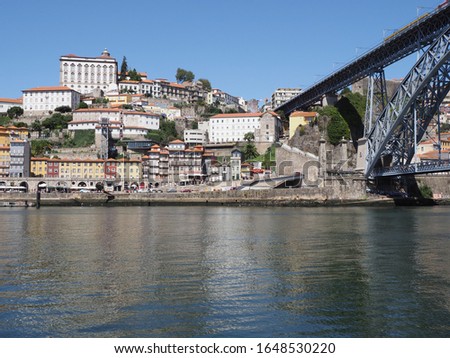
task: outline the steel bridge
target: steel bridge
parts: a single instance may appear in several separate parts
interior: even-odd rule
[[[321,101],[325,94],[333,94],[342,89],[351,85],[356,82],[377,72],[386,67],[431,44],[442,32],[449,23],[450,15],[450,4],[446,3],[432,12],[424,15],[387,38],[380,44],[359,57],[352,62],[342,67],[327,77],[318,82],[287,102],[277,108],[276,111],[281,110],[287,115],[296,110],[306,110],[311,106]]]
[[[320,101],[326,94],[333,94],[363,78],[369,77],[368,99],[365,120],[366,160],[365,173],[366,177],[392,176],[441,171],[450,171],[450,163],[441,160],[425,163],[411,164],[417,145],[424,135],[433,117],[439,111],[439,107],[450,88],[450,3],[447,1],[439,6],[432,12],[424,15],[388,37],[379,45],[314,85],[276,109],[288,114],[297,109],[305,110]],[[384,68],[417,51],[423,51],[422,55],[405,78],[391,99],[386,98]]]

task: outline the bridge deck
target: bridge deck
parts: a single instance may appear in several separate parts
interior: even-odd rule
[[[422,174],[442,172],[450,171],[450,160],[437,161],[421,163],[415,163],[409,165],[375,169],[372,173],[373,177],[385,177],[405,175],[416,174]]]
[[[423,16],[401,29],[374,48],[307,89],[297,96],[280,106],[276,110],[283,110],[285,114],[289,114],[293,111],[299,109],[305,110],[312,105],[316,103],[326,94],[335,93],[340,90],[371,74],[384,68],[418,50],[418,47],[423,48],[429,45],[443,30],[448,25],[450,17],[450,2]]]

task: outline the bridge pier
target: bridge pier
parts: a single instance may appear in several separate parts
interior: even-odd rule
[[[368,138],[365,137],[358,139],[357,145],[358,143],[357,154],[356,164],[355,171],[357,171],[363,173],[365,172],[366,165],[367,147],[367,139]]]

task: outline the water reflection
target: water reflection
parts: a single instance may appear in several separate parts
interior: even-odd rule
[[[445,226],[446,208],[379,209],[370,208],[234,208],[138,207],[134,208],[43,208],[36,210],[13,208],[1,212],[3,225],[0,241],[0,336],[5,337],[248,337],[291,337],[308,336],[383,337],[448,336],[450,332],[450,273],[447,265],[450,249]]]

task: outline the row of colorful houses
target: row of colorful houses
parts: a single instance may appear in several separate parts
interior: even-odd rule
[[[229,157],[218,159],[213,152],[207,150],[202,146],[189,147],[180,140],[174,140],[166,146],[153,145],[147,154],[138,159],[87,159],[41,158],[31,158],[30,169],[32,177],[53,178],[60,178],[64,180],[90,180],[114,182],[118,183],[125,182],[144,182],[148,184],[153,183],[196,183],[217,182],[221,181],[240,180],[251,176],[251,165],[242,161],[242,154],[236,147]]]

